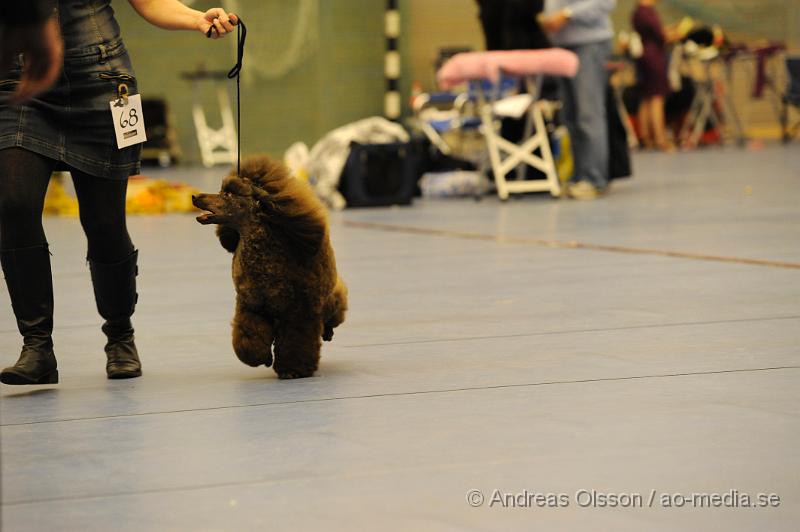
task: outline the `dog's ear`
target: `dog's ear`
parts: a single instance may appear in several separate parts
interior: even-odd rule
[[[252,186],[253,197],[256,201],[259,209],[267,218],[272,231],[281,235],[291,242],[291,251],[302,261],[308,260],[317,254],[320,248],[325,234],[324,226],[305,223],[309,220],[300,213],[292,210],[296,206],[288,195],[271,194],[259,186]]]
[[[257,186],[251,186],[251,195],[256,201],[260,209],[265,213],[270,214],[275,211],[277,207],[274,200],[268,192]]]
[[[240,238],[238,231],[228,226],[219,225],[217,228],[217,236],[223,248],[231,253],[235,252],[239,242]]]

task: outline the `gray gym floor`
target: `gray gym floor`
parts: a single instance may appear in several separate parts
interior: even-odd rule
[[[279,382],[271,369],[243,367],[231,352],[229,322],[234,308],[229,256],[192,216],[132,217],[129,226],[141,254],[140,301],[135,320],[145,376],[133,381],[106,381],[101,335],[84,258],[85,245],[77,220],[47,218],[56,289],[56,345],[61,375],[60,385],[34,388],[2,387],[2,517],[4,530],[190,530],[399,530],[797,530],[800,511],[800,149],[797,144],[754,152],[712,149],[675,155],[637,154],[635,179],[617,182],[608,198],[593,202],[558,201],[541,194],[515,199],[417,201],[412,207],[345,211],[331,216],[340,270],[350,287],[350,314],[331,344],[324,344],[321,369],[313,379]],[[6,292],[0,291],[0,363],[13,364],[19,343]],[[208,173],[175,168],[159,175],[216,189],[222,170]],[[745,508],[742,498],[774,494],[767,507]],[[539,507],[533,494],[554,495],[560,507]],[[515,509],[496,501],[505,494],[520,495]]]

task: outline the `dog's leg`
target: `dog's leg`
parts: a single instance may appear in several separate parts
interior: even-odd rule
[[[320,339],[323,331],[322,316],[316,315],[302,314],[298,313],[291,317],[282,318],[276,331],[275,348],[275,362],[273,367],[280,379],[289,379],[309,377],[317,370],[319,362],[321,343]]]
[[[326,302],[324,309],[324,325],[322,337],[324,341],[331,341],[333,337],[333,329],[339,325],[344,321],[347,308],[347,289],[341,278],[338,278],[336,286]]]
[[[243,309],[237,304],[237,311],[233,321],[233,348],[238,358],[247,365],[255,367],[263,365],[270,366],[273,360],[271,349],[274,337],[273,327],[271,321],[263,316]]]

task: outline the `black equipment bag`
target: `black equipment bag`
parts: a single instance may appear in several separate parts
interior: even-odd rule
[[[398,205],[407,205],[411,203],[419,175],[419,153],[406,143],[372,144],[359,144],[355,142],[351,144],[351,149],[340,179],[339,190],[346,199],[348,207],[364,207]]]

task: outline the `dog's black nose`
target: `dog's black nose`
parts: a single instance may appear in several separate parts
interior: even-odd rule
[[[194,193],[191,197],[193,201],[196,201],[197,199],[197,195],[194,195]]]

